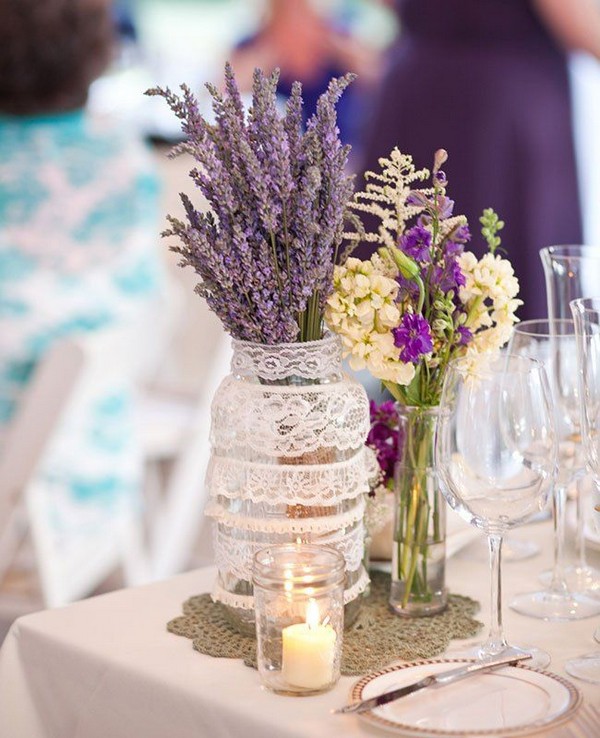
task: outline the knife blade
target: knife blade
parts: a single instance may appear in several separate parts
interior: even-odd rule
[[[345,706],[333,711],[336,714],[360,713],[370,710],[431,686],[441,686],[461,680],[475,673],[489,671],[504,666],[513,665],[519,662],[532,658],[531,654],[514,653],[500,658],[477,661],[443,672],[430,674],[416,682],[381,694],[371,698]]]

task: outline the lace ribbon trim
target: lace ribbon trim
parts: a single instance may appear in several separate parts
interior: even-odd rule
[[[214,585],[211,594],[211,598],[216,602],[220,602],[233,608],[245,610],[254,610],[254,596],[234,594],[223,589],[217,580]],[[347,604],[355,599],[365,591],[369,583],[369,576],[361,564],[361,572],[359,578],[356,583],[344,591],[344,604]]]
[[[250,500],[257,503],[323,505],[355,498],[369,491],[371,484],[377,478],[378,468],[375,456],[371,449],[364,447],[349,459],[325,464],[274,464],[246,461],[212,454],[206,477],[206,484],[212,497],[221,496],[230,499]]]
[[[363,387],[355,382],[338,382],[327,385],[304,387],[275,387],[267,389],[259,385],[251,385],[227,376],[222,382],[212,404],[212,418],[210,440],[212,448],[221,455],[240,449],[253,451],[259,458],[302,457],[317,452],[328,462],[327,454],[362,448],[369,430],[369,416],[368,399]]]
[[[264,380],[276,381],[295,377],[314,380],[341,373],[342,352],[341,343],[337,336],[330,335],[320,341],[273,345],[265,345],[236,340],[232,342],[234,351],[231,364],[232,373],[239,376],[259,377]]]
[[[216,501],[210,501],[205,508],[205,515],[214,518],[216,522],[230,528],[258,532],[283,534],[326,533],[352,525],[363,518],[365,509],[365,502],[363,498],[359,498],[351,510],[335,515],[324,515],[320,517],[292,517],[262,518],[250,517],[242,513],[235,513],[228,510]]]
[[[290,542],[290,536],[286,534],[274,535],[267,541],[250,537],[231,529],[214,526],[214,540],[215,562],[220,572],[234,575],[237,579],[250,582],[252,578],[253,563],[255,554],[263,548]],[[303,535],[302,542],[311,543],[334,548],[342,554],[345,560],[347,571],[355,571],[360,567],[364,554],[364,543],[365,533],[363,524],[359,523],[347,531],[336,531],[322,535]]]

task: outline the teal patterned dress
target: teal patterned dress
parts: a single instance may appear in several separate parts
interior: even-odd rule
[[[144,334],[161,287],[161,270],[157,250],[158,234],[157,181],[147,149],[112,123],[92,121],[82,110],[53,116],[29,118],[0,117],[0,451],[3,434],[40,360],[57,340],[74,336],[83,339],[117,329],[127,336],[126,346],[133,355],[143,352]],[[106,379],[101,371],[90,388],[67,413],[53,439],[38,474],[46,489],[46,513],[63,544],[74,534],[85,535],[87,529],[116,518],[115,509],[139,500],[141,465],[135,422],[133,392],[136,376],[133,370],[109,371],[113,357],[107,356]]]

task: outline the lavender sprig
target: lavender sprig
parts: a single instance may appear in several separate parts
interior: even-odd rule
[[[278,113],[276,94],[278,71],[269,76],[257,69],[254,75],[251,106],[246,113],[230,64],[226,64],[224,90],[206,84],[213,103],[214,123],[209,123],[200,112],[197,99],[184,84],[179,95],[166,88],[151,89],[145,94],[163,96],[181,123],[186,140],[174,148],[172,155],[190,153],[198,164],[189,172],[192,180],[209,205],[208,211],[198,209],[187,194],[181,194],[186,220],[168,217],[170,227],[162,234],[180,240],[171,249],[182,256],[180,266],[192,266],[200,279],[195,291],[206,299],[232,337],[269,344],[321,339],[325,303],[333,288],[333,267],[338,259],[348,204],[353,192],[353,179],[346,171],[349,148],[341,143],[336,122],[336,103],[354,75],[332,80],[303,132],[301,84],[295,82],[283,116]]]

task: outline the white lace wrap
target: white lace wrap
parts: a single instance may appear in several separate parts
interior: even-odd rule
[[[222,525],[214,526],[214,537],[215,559],[218,569],[232,573],[239,579],[251,582],[254,555],[260,550],[268,546],[289,543],[290,535],[280,533],[252,538],[245,533]],[[302,543],[318,544],[334,548],[344,556],[347,572],[355,572],[360,568],[364,553],[364,541],[365,533],[363,523],[359,522],[347,529],[340,529],[324,534],[305,534],[299,537]]]
[[[361,565],[364,549],[364,496],[378,472],[374,454],[364,446],[369,427],[369,402],[362,386],[342,373],[340,340],[330,336],[323,341],[275,346],[257,345],[235,340],[232,373],[222,381],[212,404],[211,442],[212,452],[206,480],[210,498],[206,513],[214,518],[214,546],[219,578],[212,597],[235,608],[253,609],[253,596],[239,593],[233,582],[244,583],[240,592],[248,592],[254,554],[261,548],[275,544],[302,541],[334,546],[345,556],[347,575],[346,603],[365,590],[368,578]]]
[[[205,509],[205,514],[213,518],[219,523],[239,531],[249,531],[257,533],[285,534],[287,538],[286,542],[295,541],[299,535],[314,533],[321,534],[345,528],[363,520],[365,512],[365,502],[361,496],[347,511],[336,514],[326,514],[309,517],[294,517],[284,514],[277,516],[259,516],[253,517],[245,513],[235,512],[214,500],[210,501]],[[321,507],[319,511],[325,512]]]
[[[371,480],[377,478],[378,470],[376,457],[370,448],[363,447],[349,458],[324,464],[277,464],[248,461],[212,454],[207,473],[207,482],[211,495],[271,504],[329,505],[335,505],[341,501],[354,499],[369,491]]]
[[[297,457],[331,448],[343,451],[362,448],[369,430],[369,410],[367,397],[362,386],[349,380],[320,385],[298,386],[264,386],[241,381],[229,375],[221,384],[212,407],[211,444],[219,453],[236,452],[242,449],[275,459],[282,457]]]
[[[243,377],[259,377],[264,381],[273,381],[286,380],[291,377],[312,380],[327,378],[340,372],[342,356],[341,342],[331,337],[322,340],[306,343],[282,344],[271,346],[236,340],[232,341],[234,352],[231,363],[231,374]]]

